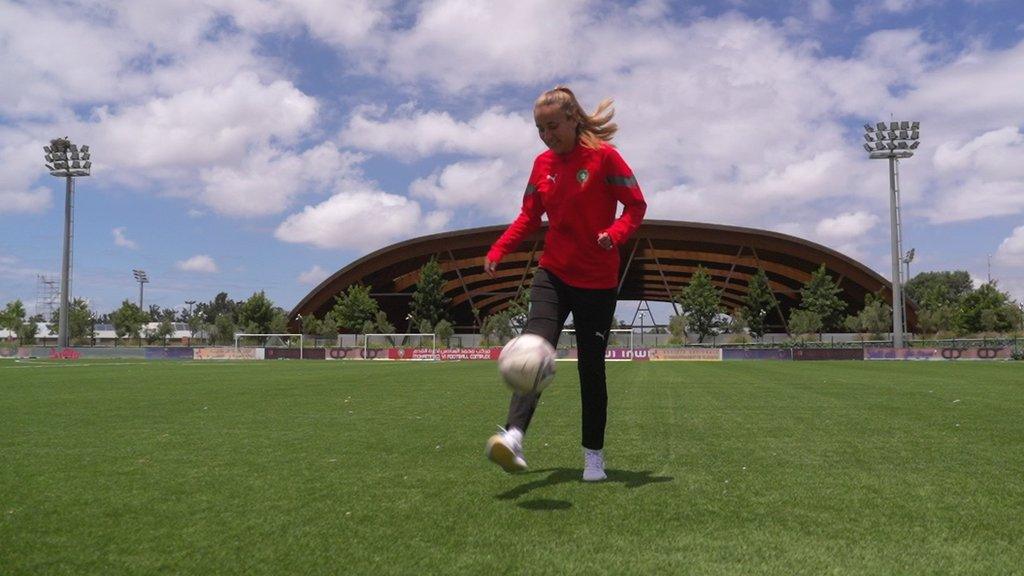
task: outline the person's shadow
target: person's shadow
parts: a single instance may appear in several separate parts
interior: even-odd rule
[[[549,468],[517,474],[516,476],[537,475],[547,475],[533,481],[522,484],[495,496],[498,500],[518,500],[535,490],[566,483],[582,483],[582,469],[560,468]],[[600,483],[620,483],[630,489],[652,484],[672,481],[673,477],[661,476],[652,476],[652,471],[635,471],[606,469],[607,478]],[[517,502],[517,506],[529,510],[541,511],[564,510],[571,508],[572,504],[568,501],[544,499],[534,499]]]

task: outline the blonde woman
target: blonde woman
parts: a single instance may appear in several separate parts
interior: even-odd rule
[[[618,129],[611,121],[614,113],[611,100],[603,100],[592,115],[585,112],[571,89],[561,86],[543,93],[534,104],[534,115],[539,136],[548,149],[535,159],[519,215],[489,251],[484,260],[484,270],[492,275],[503,257],[517,247],[524,238],[540,226],[543,213],[549,221],[543,251],[530,293],[530,308],[524,332],[541,335],[554,346],[570,312],[573,316],[579,352],[578,365],[582,405],[582,440],[585,481],[605,480],[604,440],[607,417],[607,394],[604,356],[616,304],[620,256],[618,248],[640,227],[647,205],[631,169],[609,142]],[[509,473],[527,468],[522,449],[523,439],[538,403],[539,394],[521,395],[513,394],[505,427],[487,441],[487,457]],[[618,204],[625,206],[617,219]]]

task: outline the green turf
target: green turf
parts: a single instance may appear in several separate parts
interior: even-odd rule
[[[82,360],[66,363],[0,361],[0,574],[762,574],[1011,574],[1024,570],[1024,363],[763,362],[610,364],[609,481],[593,485],[580,482],[578,382],[573,364],[562,364],[553,388],[545,394],[525,447],[530,473],[506,476],[482,457],[485,440],[503,420],[508,400],[491,363],[252,362],[142,362]]]

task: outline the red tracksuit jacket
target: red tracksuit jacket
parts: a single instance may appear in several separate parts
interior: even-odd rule
[[[541,215],[547,213],[549,224],[540,265],[570,286],[589,289],[617,288],[619,267],[619,247],[637,230],[646,211],[646,203],[632,171],[614,148],[606,143],[596,150],[579,144],[573,150],[563,156],[548,150],[537,156],[526,189],[520,214],[486,254],[489,261],[498,262],[541,224]],[[615,245],[610,251],[598,246],[597,235],[607,231]],[[616,219],[618,202],[625,206],[621,216]]]

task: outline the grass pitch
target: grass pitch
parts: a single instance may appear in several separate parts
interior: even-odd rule
[[[484,442],[505,416],[508,399],[492,363],[262,362],[139,362],[82,360],[68,363],[0,361],[0,574],[986,574],[1021,573],[1024,559],[1024,363],[895,363],[843,362],[609,363],[610,415],[606,449],[610,479],[597,485],[580,482],[579,397],[575,365],[562,363],[554,385],[544,396],[525,445],[530,472],[507,476],[483,458]]]

